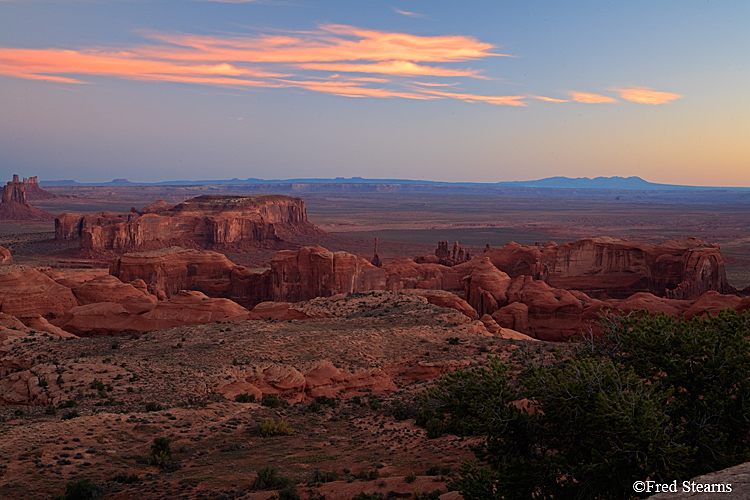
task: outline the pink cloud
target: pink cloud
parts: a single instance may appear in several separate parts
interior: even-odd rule
[[[618,92],[623,99],[633,102],[656,105],[667,103],[682,97],[681,95],[667,92],[655,91],[646,87],[635,87],[627,89],[612,89]]]
[[[617,102],[617,100],[613,98],[606,96],[591,93],[577,92],[571,92],[571,95],[574,101],[584,103],[608,103]]]

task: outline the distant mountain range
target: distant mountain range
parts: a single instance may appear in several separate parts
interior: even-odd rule
[[[750,188],[738,187],[712,187],[663,184],[649,182],[639,177],[580,177],[574,178],[557,176],[537,180],[525,181],[510,181],[493,183],[450,182],[419,180],[389,179],[367,179],[359,177],[345,178],[310,178],[275,180],[268,180],[253,178],[243,179],[185,181],[180,180],[151,183],[139,183],[131,182],[126,179],[118,179],[105,183],[80,183],[73,180],[39,181],[40,186],[188,186],[215,185],[270,185],[307,184],[377,184],[390,185],[464,187],[486,188],[499,187],[510,187],[577,190],[581,189],[642,191],[687,190],[719,190],[750,191]]]

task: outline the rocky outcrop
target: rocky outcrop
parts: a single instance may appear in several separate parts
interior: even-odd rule
[[[28,178],[23,178],[23,182],[26,195],[28,200],[43,200],[57,198],[59,196],[43,189],[39,185],[37,176],[33,176]]]
[[[710,244],[695,238],[668,241],[660,245],[651,245],[602,237],[601,238],[585,239],[551,248],[545,254],[549,261],[549,282],[557,287],[580,290],[598,298],[625,298],[637,292],[648,292],[660,296],[677,299],[694,299],[708,291],[714,291],[725,294],[731,291],[725,275],[724,262],[718,244]]]
[[[18,175],[14,174],[12,181],[8,181],[6,185],[3,189],[2,198],[2,203],[0,203],[0,220],[52,220],[53,216],[33,206],[28,203],[26,190],[27,184],[27,179],[21,182]]]
[[[584,239],[560,245],[550,242],[540,246],[527,246],[511,243],[497,249],[487,251],[482,255],[489,258],[493,265],[511,277],[523,275],[545,282],[557,288],[581,291],[592,297],[604,300],[612,298],[624,299],[635,293],[646,292],[659,296],[677,299],[694,299],[708,291],[716,291],[723,294],[733,291],[726,280],[723,260],[719,246],[693,238],[667,241],[659,245],[644,244],[632,241],[601,237]]]
[[[89,216],[65,214],[56,220],[56,239],[61,240],[80,238],[81,251],[85,254],[117,253],[152,250],[175,246],[209,249],[243,249],[266,243],[278,243],[298,234],[317,234],[321,231],[307,221],[305,205],[303,199],[277,195],[239,196],[224,196],[204,195],[184,202],[170,208],[163,202],[149,205],[140,212],[134,210],[127,214],[113,214],[105,213]]]
[[[272,299],[270,272],[260,273],[252,272],[245,267],[235,265],[222,254],[211,251],[172,247],[166,249],[144,252],[127,253],[117,258],[110,263],[109,273],[124,282],[143,281],[149,293],[166,298],[175,294],[182,290],[196,290],[214,298],[228,298],[245,307],[252,307],[261,302]]]
[[[132,296],[147,297],[151,300],[156,301],[156,297],[150,295],[146,288],[145,283],[141,280],[136,281],[135,284],[125,283],[116,277],[110,275],[108,276],[101,276],[74,286],[72,289],[73,293],[78,301],[79,305],[85,305],[100,302],[118,302]]]
[[[466,301],[475,309],[480,316],[487,314],[491,314],[508,303],[507,291],[511,283],[511,278],[506,274],[493,265],[488,257],[481,257],[478,263],[472,267],[470,274],[464,277]]]
[[[69,309],[79,305],[71,289],[59,284],[39,269],[16,265],[0,266],[0,311],[18,317],[34,314],[39,314],[49,319],[63,316]]]
[[[346,252],[332,252],[320,246],[304,247],[296,251],[282,250],[275,255],[272,260],[270,273],[272,301],[281,302],[297,302],[319,297],[326,297],[341,293],[352,293],[386,289],[386,272],[381,268],[375,267],[365,259]]]
[[[252,318],[248,310],[230,300],[221,298],[210,298],[198,291],[182,291],[173,296],[167,301],[160,301],[140,293],[122,298],[116,302],[96,302],[72,308],[65,316],[52,323],[68,332],[81,336],[115,335],[122,333],[137,333],[179,326],[212,323],[216,321],[240,321]]]
[[[82,238],[85,230],[89,231],[94,227],[111,225],[125,223],[135,219],[141,215],[137,212],[121,213],[113,213],[107,211],[94,214],[90,214],[64,213],[55,218],[55,241],[62,241],[78,239]]]
[[[7,248],[0,246],[0,266],[7,266],[12,264],[12,257],[10,252]]]
[[[469,252],[465,250],[460,246],[458,241],[455,241],[451,251],[448,241],[439,241],[434,255],[437,259],[436,263],[451,267],[471,260],[471,256]],[[433,259],[425,258],[428,256],[424,256],[415,260],[420,263],[425,262],[432,262]]]
[[[227,381],[220,382],[213,390],[230,398],[242,393],[255,396],[257,401],[268,395],[276,395],[290,401],[298,401],[324,396],[333,398],[349,392],[354,393],[365,392],[379,394],[396,390],[396,386],[389,375],[380,368],[376,368],[355,372],[351,372],[337,368],[330,361],[324,360],[317,363],[314,367],[304,374],[293,366],[272,364],[264,368],[238,372]]]
[[[227,297],[233,271],[237,266],[227,259],[224,255],[217,252],[170,247],[165,249],[147,252],[127,253],[110,262],[109,273],[123,283],[139,279],[144,281],[149,292],[156,295],[162,292],[167,298],[183,290],[198,290],[211,297]]]

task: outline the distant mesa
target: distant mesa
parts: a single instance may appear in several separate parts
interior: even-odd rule
[[[155,250],[175,246],[198,249],[239,250],[283,242],[298,234],[323,234],[320,229],[308,222],[305,205],[302,199],[279,195],[234,196],[203,195],[173,206],[161,201],[148,205],[141,211],[133,209],[128,213],[118,213],[103,212],[93,215],[67,213],[60,215],[55,221],[55,240],[60,241],[79,239],[82,253],[93,256],[105,254]]]
[[[51,220],[55,217],[31,205],[27,200],[28,198],[35,199],[55,198],[53,194],[43,190],[38,186],[37,177],[25,178],[21,182],[18,175],[14,174],[12,181],[7,182],[3,189],[2,200],[0,204],[0,220]]]

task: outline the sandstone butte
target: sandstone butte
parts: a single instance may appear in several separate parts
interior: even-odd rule
[[[244,249],[281,242],[296,234],[319,234],[320,230],[307,220],[305,205],[303,199],[277,195],[231,196],[203,195],[173,206],[161,201],[147,206],[140,212],[134,209],[129,213],[116,214],[108,212],[91,215],[65,213],[55,218],[55,239],[59,241],[80,239],[80,249],[84,255],[97,255],[159,249],[177,245],[190,248],[219,249]]]
[[[43,190],[39,187],[35,176],[29,179],[25,178],[19,182],[19,176],[15,174],[12,181],[8,181],[3,189],[2,198],[2,203],[0,203],[0,220],[51,220],[53,216],[29,204],[27,200],[27,190],[31,191],[29,195],[33,194],[34,199],[39,199],[49,197],[44,195],[55,196]]]

